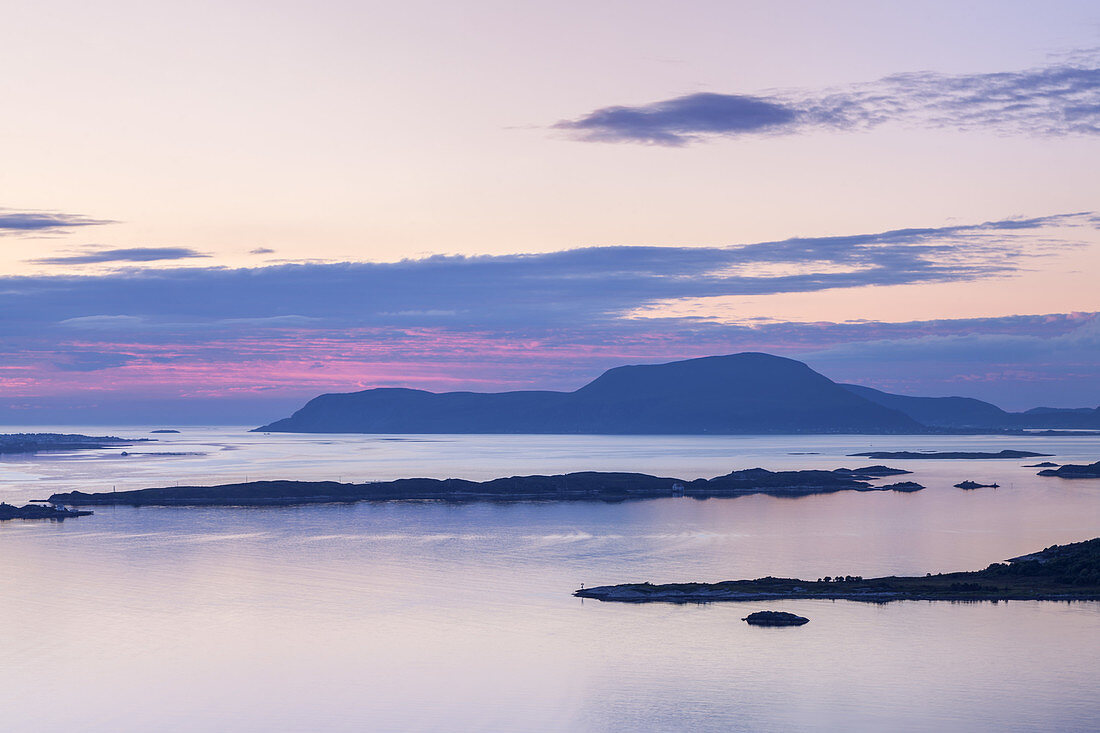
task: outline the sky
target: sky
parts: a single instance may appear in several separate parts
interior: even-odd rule
[[[907,394],[974,396],[1010,409],[1100,405],[1100,7],[1093,2],[682,2],[100,2],[10,2],[1,25],[0,206],[0,423],[260,423],[284,416],[317,394],[391,385],[440,390],[575,389],[614,365],[764,350],[802,360],[831,378]]]

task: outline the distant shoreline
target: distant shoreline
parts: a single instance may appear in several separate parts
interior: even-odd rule
[[[90,436],[79,434],[40,433],[17,433],[13,434],[0,434],[0,454],[30,454],[49,451],[87,450],[130,446],[139,443],[156,442],[152,439],[142,438],[130,439],[111,436]]]

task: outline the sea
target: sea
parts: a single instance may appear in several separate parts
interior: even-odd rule
[[[670,498],[616,502],[372,502],[269,508],[97,507],[93,516],[61,521],[0,522],[0,729],[14,731],[936,731],[1092,731],[1100,729],[1100,602],[865,603],[842,601],[621,605],[575,598],[577,587],[624,582],[715,581],[766,576],[889,575],[977,569],[1049,546],[1100,536],[1100,481],[1038,477],[1034,462],[1081,463],[1100,460],[1100,436],[735,436],[315,435],[254,433],[243,427],[179,427],[179,434],[152,434],[153,426],[49,426],[32,430],[157,439],[123,448],[0,458],[0,500],[19,504],[65,490],[100,491],[273,479],[364,481],[411,477],[482,479],[587,470],[640,472],[691,479],[747,468],[789,469],[853,467],[878,463],[909,469],[926,489],[915,493],[845,492],[804,497]],[[869,450],[1001,450],[1006,448],[1051,453],[1050,460],[871,460],[848,455]],[[798,628],[752,628],[741,618],[764,608],[794,612],[811,620]],[[1000,486],[967,491],[952,486],[966,479]]]

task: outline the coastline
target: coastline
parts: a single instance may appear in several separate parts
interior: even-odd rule
[[[632,583],[577,589],[573,596],[611,602],[642,603],[652,602],[688,603],[823,599],[884,603],[903,600],[949,601],[963,602],[1025,600],[1062,601],[1100,601],[1100,537],[1062,546],[1055,545],[1038,552],[992,564],[983,570],[910,576],[891,576],[865,579],[855,576],[809,580],[769,577],[752,580],[654,585],[649,583]]]

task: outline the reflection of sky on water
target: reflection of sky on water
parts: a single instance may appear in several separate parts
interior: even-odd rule
[[[149,730],[462,730],[775,730],[838,728],[869,730],[1086,729],[1097,716],[1094,665],[1100,631],[1100,604],[1000,604],[788,602],[781,607],[813,619],[798,630],[756,630],[740,622],[749,605],[636,606],[579,601],[568,594],[582,583],[727,579],[768,575],[881,574],[970,569],[1052,544],[1094,537],[1100,524],[1100,482],[1041,479],[1021,461],[899,461],[928,489],[914,494],[845,492],[801,498],[673,499],[616,503],[560,502],[480,503],[409,502],[267,508],[99,508],[94,516],[61,523],[6,522],[0,528],[1,626],[13,633],[0,678],[0,696],[22,702],[6,714],[13,729]],[[1033,448],[1079,462],[1097,451],[1094,439],[833,436],[758,438],[457,436],[426,443],[382,440],[373,436],[278,436],[194,430],[164,441],[158,448],[206,453],[142,462],[90,455],[0,461],[0,481],[6,498],[32,497],[61,486],[133,487],[219,477],[360,478],[461,475],[472,478],[578,469],[634,470],[683,476],[714,475],[739,467],[830,467],[863,464],[842,454],[871,449],[970,449]],[[950,486],[963,478],[996,480],[1003,488],[965,492]]]

